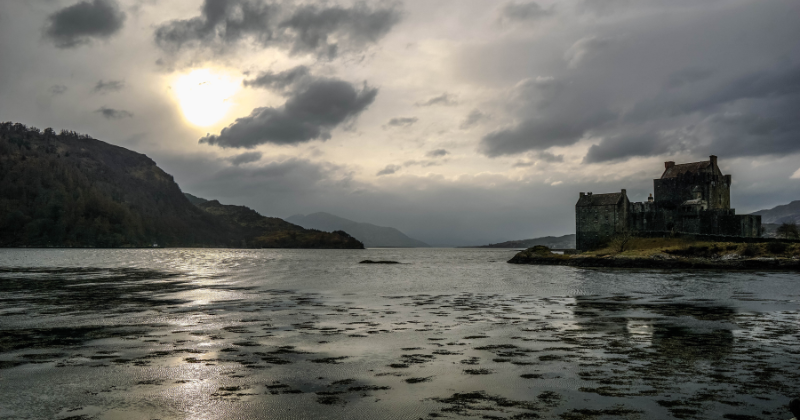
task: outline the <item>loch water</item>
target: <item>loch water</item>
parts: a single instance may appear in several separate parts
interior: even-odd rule
[[[510,265],[511,250],[461,249],[267,250],[152,249],[126,250],[68,249],[0,249],[0,419],[426,419],[430,418],[657,419],[788,419],[787,401],[800,392],[800,277],[797,273],[580,269],[582,268]],[[400,261],[394,265],[358,264],[364,259]]]

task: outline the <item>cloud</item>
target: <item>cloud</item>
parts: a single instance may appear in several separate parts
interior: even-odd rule
[[[583,61],[590,57],[600,53],[604,49],[608,47],[611,43],[611,38],[607,37],[593,36],[587,36],[575,42],[564,54],[564,58],[568,63],[568,68],[575,68]]]
[[[412,125],[418,121],[418,117],[398,117],[394,118],[391,118],[383,128],[390,127],[404,127],[402,128],[408,127]]]
[[[209,50],[216,54],[221,54],[243,41],[248,40],[262,47],[278,47],[289,51],[291,55],[312,54],[333,58],[343,51],[357,50],[376,42],[384,36],[400,21],[401,13],[393,4],[384,3],[379,7],[373,8],[364,3],[357,3],[351,7],[308,4],[294,7],[284,3],[268,3],[262,0],[204,0],[200,15],[189,19],[170,21],[159,26],[155,32],[156,43],[163,51],[174,52],[194,49]]]
[[[101,114],[104,118],[112,120],[116,120],[120,119],[133,117],[133,114],[127,111],[123,110],[119,110],[103,106],[94,112]]]
[[[287,30],[291,35],[291,52],[297,54],[316,52],[321,52],[325,55],[334,57],[342,44],[346,48],[358,48],[370,43],[374,43],[387,34],[392,27],[400,21],[400,13],[395,7],[372,9],[364,3],[358,3],[351,8],[344,8],[337,6],[322,8],[315,5],[305,5],[295,10],[289,18],[281,22],[278,27],[283,30]]]
[[[800,179],[800,168],[798,168],[798,170],[794,172],[792,176],[789,178],[794,179]]]
[[[52,85],[48,90],[49,93],[55,96],[60,95],[64,93],[68,90],[67,86],[61,85]]]
[[[252,148],[260,144],[269,143],[283,145],[294,145],[317,139],[326,140],[330,138],[330,131],[342,123],[354,119],[373,102],[379,90],[371,88],[365,84],[359,91],[351,84],[341,80],[320,78],[294,90],[290,89],[287,94],[289,99],[279,108],[263,107],[254,109],[249,116],[240,118],[221,131],[219,135],[209,135],[200,139],[200,143],[237,148]]]
[[[695,67],[690,67],[671,73],[667,79],[666,86],[670,88],[678,88],[707,79],[714,74],[713,70]]]
[[[122,90],[126,83],[122,80],[108,80],[110,81],[99,80],[93,89],[93,92],[97,93],[101,93],[116,92]]]
[[[418,166],[425,167],[438,166],[442,165],[444,162],[440,160],[410,160],[403,163],[403,167]]]
[[[378,171],[376,175],[379,176],[386,175],[390,175],[395,173],[402,168],[401,166],[392,164],[390,164],[383,168],[382,170]]]
[[[489,115],[485,114],[477,109],[473,109],[463,122],[459,126],[460,129],[465,130],[469,128],[479,124],[490,119]]]
[[[50,39],[57,48],[71,48],[91,43],[92,39],[107,39],[121,30],[126,16],[119,8],[115,0],[94,0],[90,1],[83,1],[68,7],[64,8],[49,16],[45,29],[45,37]]]
[[[538,158],[543,161],[550,163],[562,163],[564,160],[564,155],[556,155],[552,153],[548,152],[541,152],[538,154]]]
[[[456,101],[454,96],[447,93],[442,93],[444,94],[434,97],[433,97],[421,102],[418,102],[414,105],[421,107],[436,105],[440,105],[449,106],[457,105],[457,101]]]
[[[242,83],[248,87],[264,88],[276,91],[282,93],[290,92],[294,88],[302,84],[308,84],[313,80],[309,68],[301,65],[279,73],[270,72],[262,72],[254,79],[250,80],[246,80]]]
[[[519,22],[535,20],[549,16],[553,14],[553,10],[544,8],[537,3],[532,1],[528,2],[508,2],[500,9],[499,20],[501,22]]]
[[[239,154],[228,158],[232,165],[237,166],[243,164],[255,162],[259,161],[262,157],[262,153],[258,152],[244,152],[246,153]]]
[[[606,137],[599,143],[591,146],[583,159],[583,163],[599,163],[625,159],[634,156],[649,156],[663,154],[669,150],[669,142],[659,133],[646,131],[638,133],[629,133]]]
[[[443,157],[451,153],[444,149],[436,149],[428,152],[426,154],[427,157],[436,158]]]

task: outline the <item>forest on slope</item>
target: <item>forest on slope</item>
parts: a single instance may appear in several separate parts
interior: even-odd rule
[[[362,244],[343,232],[328,233],[307,230],[280,220],[284,223],[254,223],[257,218],[268,219],[245,207],[228,205],[228,214],[215,213],[194,205],[186,198],[171,176],[163,171],[147,156],[70,131],[40,130],[20,123],[0,123],[0,247],[150,247],[154,246],[330,248],[364,248]],[[241,223],[229,214],[243,211],[248,214],[247,223]]]

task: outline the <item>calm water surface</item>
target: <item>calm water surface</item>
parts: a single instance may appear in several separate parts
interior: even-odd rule
[[[792,273],[623,271],[513,265],[505,263],[514,253],[506,250],[433,249],[307,250],[0,250],[0,419],[294,419],[317,418],[410,419],[428,418],[681,419],[788,419],[787,401],[800,390],[800,276]],[[364,259],[397,260],[399,265],[362,265]]]

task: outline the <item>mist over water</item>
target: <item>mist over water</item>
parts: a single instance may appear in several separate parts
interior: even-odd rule
[[[640,270],[602,270],[506,264],[513,251],[472,249],[260,250],[155,249],[151,250],[0,250],[0,418],[110,419],[349,418],[381,419],[456,418],[530,418],[599,419],[605,418],[786,419],[788,400],[800,392],[800,282],[796,273],[671,272]],[[364,259],[400,261],[395,265],[357,264]]]

